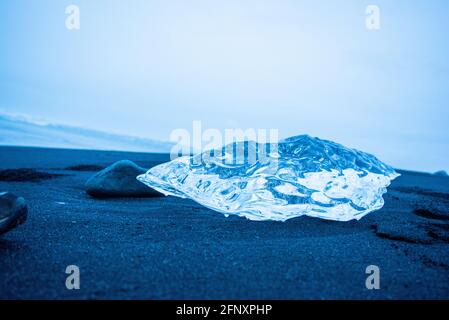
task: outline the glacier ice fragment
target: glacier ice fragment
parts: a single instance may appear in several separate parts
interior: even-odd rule
[[[373,155],[343,146],[337,143],[303,135],[286,139],[276,144],[264,144],[251,141],[234,143],[217,150],[208,151],[192,156],[181,157],[150,169],[147,173],[137,177],[138,180],[164,194],[193,200],[204,206],[227,215],[236,215],[258,221],[268,220],[283,221],[304,215],[330,220],[343,221],[358,220],[370,212],[381,209],[384,204],[383,195],[393,179],[399,176],[393,168],[380,161]]]

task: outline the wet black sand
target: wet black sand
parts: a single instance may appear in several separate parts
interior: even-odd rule
[[[0,299],[113,299],[321,299],[449,299],[449,178],[410,172],[400,172],[404,175],[396,180],[385,197],[386,205],[381,211],[369,215],[359,222],[340,223],[307,218],[298,218],[285,223],[269,222],[253,222],[234,217],[228,218],[189,201],[170,197],[166,198],[96,200],[85,194],[83,184],[97,170],[118,160],[129,159],[144,167],[149,167],[168,159],[167,155],[132,153],[0,147],[0,170],[13,169],[8,174],[0,174],[0,191],[10,191],[25,198],[29,206],[28,222],[0,238]],[[81,291],[68,291],[65,286],[65,267],[76,264],[81,269]],[[370,265],[378,265],[381,273],[381,290],[370,291],[365,288],[365,268]],[[7,179],[18,169],[33,169],[25,172],[26,179]]]

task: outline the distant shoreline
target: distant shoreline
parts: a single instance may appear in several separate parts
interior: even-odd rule
[[[171,155],[167,152],[159,152],[131,151],[123,150],[103,149],[99,149],[77,148],[53,147],[39,146],[14,145],[7,145],[0,144],[0,148],[16,148],[33,149],[56,150],[77,151],[108,152],[122,153],[143,154],[149,154],[156,155],[165,156],[169,157]],[[411,170],[407,169],[399,169],[395,168],[396,171],[401,174],[413,174],[430,175],[434,174],[430,172]]]
[[[102,149],[78,148],[74,147],[70,148],[71,147],[54,147],[40,146],[18,145],[0,144],[0,148],[13,148],[36,149],[58,150],[77,151],[89,151],[98,152],[96,151],[105,152],[130,153],[141,154],[143,154],[165,155],[169,156],[169,152],[151,152],[127,150],[104,149]]]

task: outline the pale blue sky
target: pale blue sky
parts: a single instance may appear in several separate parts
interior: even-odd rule
[[[329,139],[376,154],[383,160],[397,167],[424,170],[449,169],[449,131],[448,127],[449,75],[449,1],[401,0],[371,1],[352,0],[302,1],[265,0],[181,1],[42,0],[38,1],[9,0],[0,2],[0,111],[27,114],[52,121],[130,135],[167,140],[172,129],[192,127],[192,120],[201,120],[205,128],[278,128],[281,138],[304,133]],[[65,7],[70,4],[79,5],[81,12],[81,31],[68,31],[65,27]],[[370,4],[379,5],[381,12],[381,31],[368,31],[365,27],[365,7]]]

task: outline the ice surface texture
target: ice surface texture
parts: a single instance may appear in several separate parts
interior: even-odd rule
[[[227,215],[236,215],[259,221],[266,220],[284,221],[304,215],[330,220],[343,221],[358,220],[367,214],[383,207],[384,201],[382,197],[391,181],[398,176],[394,169],[378,160],[375,156],[342,146],[336,143],[304,135],[289,138],[276,144],[262,144],[254,142],[237,142],[214,151],[209,151],[190,157],[181,157],[150,169],[146,174],[136,177],[140,181],[164,194],[191,199],[209,208]]]

